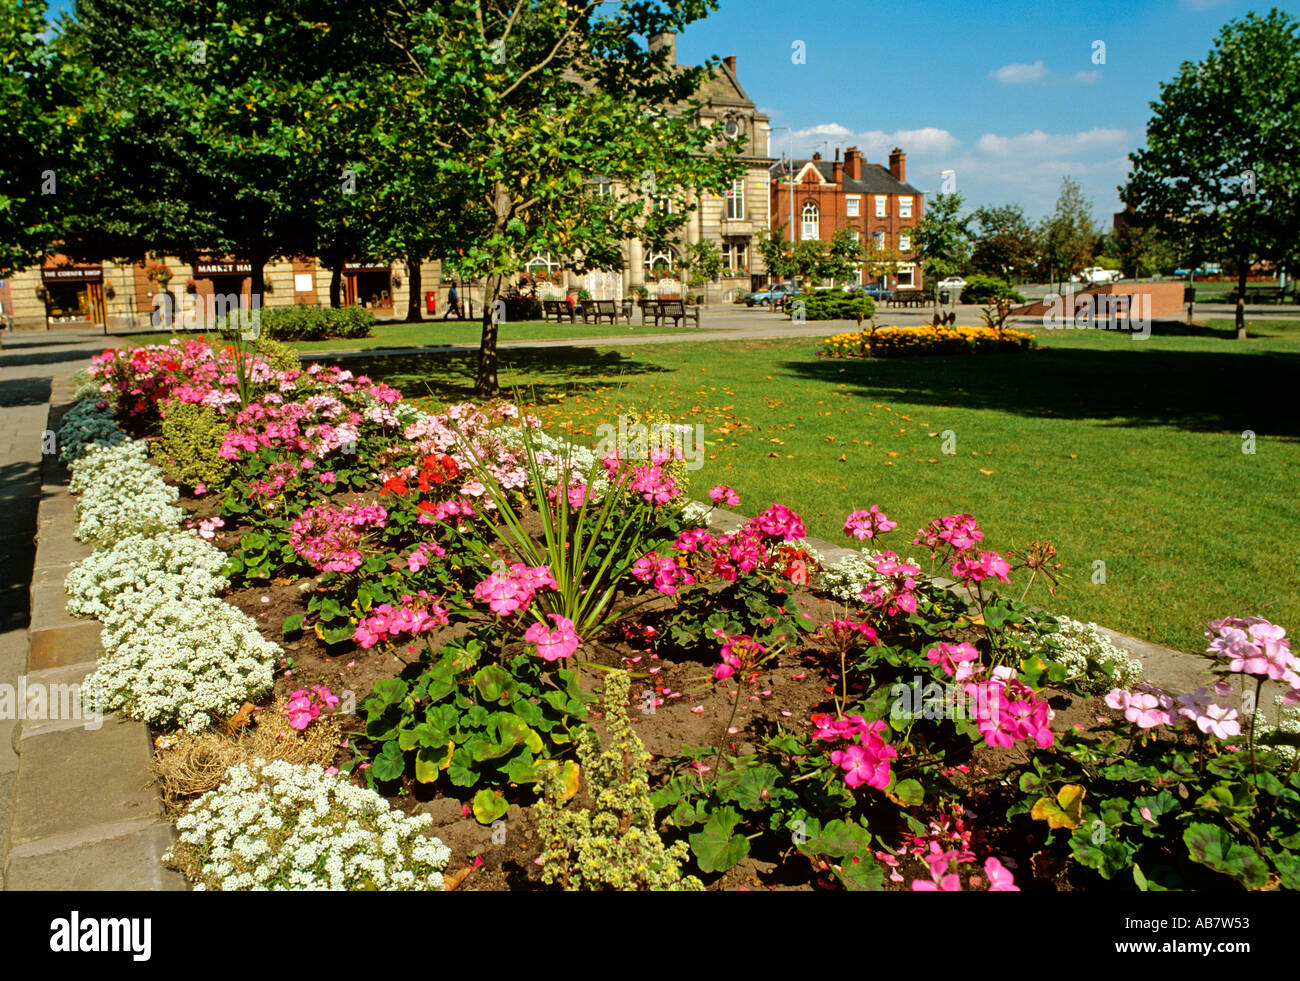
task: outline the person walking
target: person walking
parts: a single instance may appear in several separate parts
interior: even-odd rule
[[[460,303],[459,294],[454,284],[449,288],[447,309],[445,312],[442,320],[446,321],[452,312],[456,312],[458,319],[463,320],[465,319],[463,310]]]

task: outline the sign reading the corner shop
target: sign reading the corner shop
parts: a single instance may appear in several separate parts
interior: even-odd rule
[[[103,278],[103,271],[102,266],[87,266],[83,267],[47,267],[42,269],[42,278],[44,282],[79,282],[98,281]]]

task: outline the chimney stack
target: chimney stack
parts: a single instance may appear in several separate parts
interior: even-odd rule
[[[840,149],[836,147],[832,170],[832,180],[834,184],[838,185],[842,184],[844,166],[840,158]]]
[[[737,59],[735,55],[726,56],[726,57],[722,60],[732,75],[736,77],[737,69]]]
[[[815,161],[819,161],[822,159],[822,155],[820,151],[815,151],[812,158]]]
[[[844,167],[845,171],[850,178],[854,180],[861,180],[862,176],[862,156],[859,150],[856,146],[851,146],[846,149],[844,159]]]
[[[905,169],[906,154],[900,148],[896,147],[891,150],[889,157],[889,171],[892,176],[900,182],[906,182]]]
[[[666,67],[672,68],[677,66],[676,55],[676,31],[662,31],[648,37],[649,52],[656,53],[662,50],[667,50]]]

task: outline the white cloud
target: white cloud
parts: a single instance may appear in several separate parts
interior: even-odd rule
[[[1020,157],[1069,154],[1113,145],[1122,142],[1127,136],[1127,131],[1120,129],[1095,128],[1091,130],[1069,134],[1049,134],[1041,130],[1037,130],[1008,137],[994,134],[983,134],[976,142],[976,149],[992,156],[1004,157],[1014,154]]]
[[[990,77],[1004,84],[1023,84],[1038,81],[1048,75],[1043,60],[1039,60],[1031,64],[1008,64],[990,73]]]
[[[1101,78],[1101,71],[1081,71],[1074,74],[1073,80],[1082,84],[1086,84],[1090,85],[1099,82]]]
[[[876,130],[856,132],[838,123],[825,123],[794,131],[792,139],[796,155],[805,155],[813,150],[822,150],[823,141],[827,142],[830,148],[857,145],[869,160],[886,156],[889,150],[896,146],[911,154],[937,154],[950,152],[961,143],[950,131],[934,127],[888,131]],[[778,145],[784,145],[783,139]]]

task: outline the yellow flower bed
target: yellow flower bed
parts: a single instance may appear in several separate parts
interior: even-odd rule
[[[997,330],[989,327],[941,326],[917,326],[913,327],[882,327],[874,330],[837,334],[827,339],[818,355],[825,357],[881,357],[915,355],[992,353],[1029,350],[1035,346],[1035,339],[1028,333],[1011,329]]]

